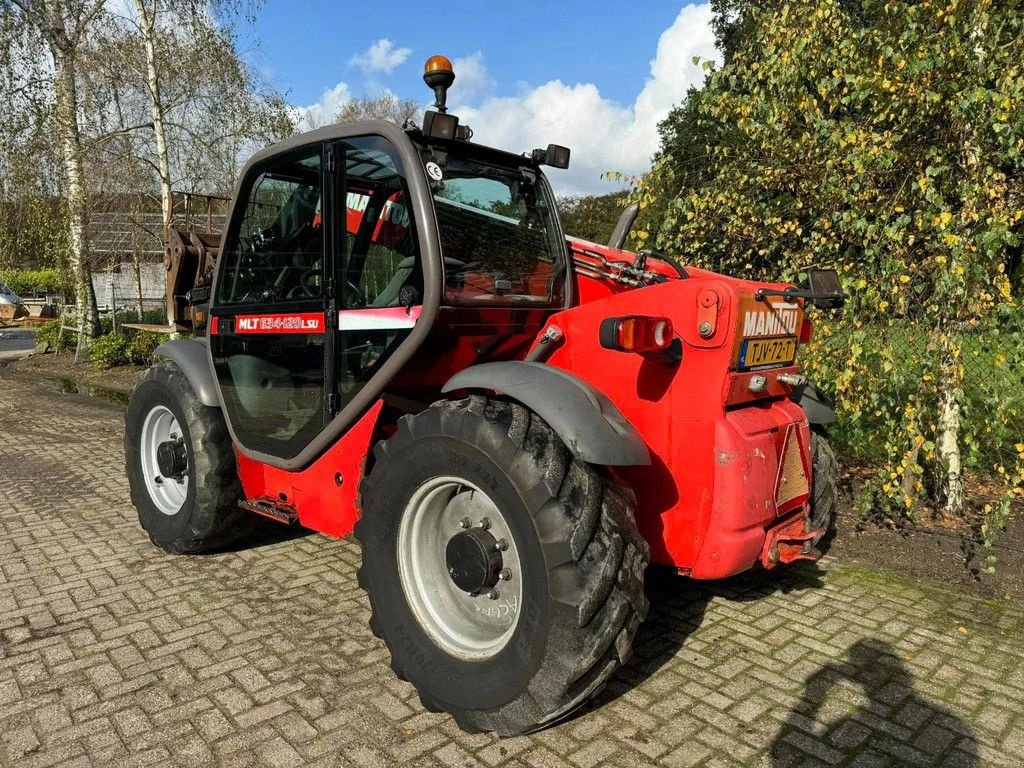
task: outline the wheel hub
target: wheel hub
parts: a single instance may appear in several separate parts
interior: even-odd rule
[[[469,660],[480,660],[493,657],[507,645],[517,627],[523,598],[523,565],[509,521],[487,493],[464,477],[440,476],[428,479],[416,488],[403,511],[398,533],[397,549],[399,576],[408,605],[419,624],[437,646],[453,657]]]
[[[183,439],[162,441],[157,447],[156,456],[159,472],[164,478],[175,479],[183,477],[187,470],[187,452]]]
[[[141,472],[151,499],[160,512],[169,516],[178,514],[187,499],[189,488],[188,465],[188,452],[183,432],[175,416],[166,405],[158,404],[152,407],[143,420],[139,442]]]
[[[449,540],[446,549],[446,561],[447,571],[453,583],[461,590],[470,594],[477,594],[489,589],[497,584],[503,565],[502,558],[497,539],[487,530],[478,527],[459,532]]]

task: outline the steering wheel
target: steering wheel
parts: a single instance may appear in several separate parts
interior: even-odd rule
[[[368,300],[365,294],[356,284],[351,281],[345,281],[345,290],[343,305],[345,309],[353,309],[364,308],[368,306]]]

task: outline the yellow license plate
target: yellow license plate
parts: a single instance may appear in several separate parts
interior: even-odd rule
[[[739,361],[739,368],[748,370],[758,368],[782,366],[792,364],[795,360],[797,345],[797,338],[793,336],[762,339],[745,339],[742,344]]]

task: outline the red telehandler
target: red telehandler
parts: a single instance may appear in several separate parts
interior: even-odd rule
[[[821,557],[837,504],[835,461],[823,431],[836,415],[795,364],[798,350],[812,333],[805,309],[841,307],[844,299],[835,271],[810,270],[807,287],[746,281],[623,250],[630,212],[607,247],[565,237],[543,167],[567,168],[570,150],[555,145],[519,155],[471,142],[472,132],[444,107],[454,74],[447,58],[432,57],[424,75],[437,100],[419,128],[376,121],[331,125],[258,152],[243,168],[222,239],[195,241],[188,270],[174,263],[171,282],[201,272],[188,298],[170,297],[180,323],[184,306],[201,335],[168,342],[132,397],[126,416],[125,452],[133,502],[151,541],[168,552],[188,554],[219,548],[249,531],[254,514],[339,537],[354,533],[363,548],[358,578],[372,605],[371,629],[390,648],[393,671],[416,686],[427,709],[449,711],[466,731],[527,732],[563,718],[599,690],[625,661],[648,608],[642,581],[649,562],[704,580]]]

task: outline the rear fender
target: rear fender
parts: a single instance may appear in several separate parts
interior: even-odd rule
[[[188,380],[199,401],[204,405],[210,407],[222,407],[215,385],[215,376],[210,364],[208,348],[206,339],[177,339],[160,344],[154,352],[154,356],[168,359],[175,363]]]
[[[614,466],[650,465],[650,455],[646,444],[638,432],[607,397],[587,383],[560,369],[541,363],[511,361],[487,363],[469,367],[452,377],[441,390],[446,393],[456,390],[485,390],[499,392],[519,402],[542,417],[576,456],[592,464]]]
[[[838,419],[831,403],[821,390],[811,380],[805,383],[794,387],[790,398],[801,406],[807,417],[808,422],[813,425],[825,426],[833,423]]]

